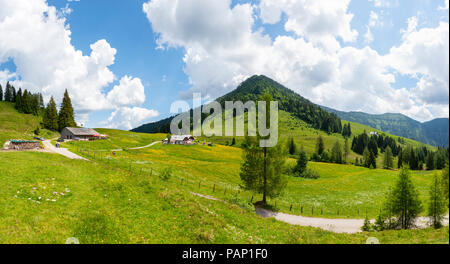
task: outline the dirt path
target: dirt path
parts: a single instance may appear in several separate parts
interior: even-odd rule
[[[274,212],[266,209],[260,208],[256,208],[255,211],[256,214],[264,218],[273,217],[279,221],[294,225],[315,227],[332,232],[339,233],[356,233],[361,232],[361,228],[364,223],[364,219],[333,219],[325,218],[307,217],[296,215],[292,215],[278,212]],[[429,227],[429,219],[426,217],[419,217],[416,222],[417,228],[425,228]],[[218,201],[222,201],[214,197],[191,192],[191,194],[211,200]],[[449,224],[449,214],[444,219],[443,224],[448,227]],[[375,220],[371,220],[372,224]]]
[[[89,161],[88,159],[84,158],[73,153],[68,150],[69,149],[63,148],[57,148],[51,144],[50,140],[45,140],[43,142],[45,150],[46,150],[50,152],[59,154],[64,156],[70,159],[79,159]]]
[[[157,141],[155,142],[154,142],[150,144],[145,146],[132,148],[128,148],[128,150],[134,150],[147,148],[152,146],[156,144],[161,142],[162,141]]]

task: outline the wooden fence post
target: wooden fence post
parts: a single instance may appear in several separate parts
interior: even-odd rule
[[[292,211],[292,209],[293,205],[291,203],[290,207],[290,211]]]
[[[301,214],[303,214],[303,206],[301,206]]]

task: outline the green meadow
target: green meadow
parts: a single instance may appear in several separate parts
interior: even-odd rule
[[[237,199],[223,202],[210,200],[192,195],[189,189],[180,187],[178,180],[174,177],[165,182],[157,177],[157,171],[153,174],[130,175],[126,170],[115,168],[106,164],[75,160],[70,160],[54,154],[30,152],[16,152],[12,153],[0,153],[0,181],[9,183],[0,185],[0,243],[64,243],[68,238],[75,237],[82,243],[272,243],[364,243],[368,237],[375,236],[383,243],[449,243],[448,227],[436,230],[432,229],[377,232],[379,233],[337,234],[314,228],[294,226],[271,219],[264,219],[256,215],[245,201]]]
[[[149,148],[112,153],[108,151],[85,151],[76,147],[76,143],[72,142],[69,147],[82,156],[100,163],[128,171],[129,175],[140,175],[157,174],[167,168],[172,169],[174,179],[178,180],[179,188],[210,195],[223,199],[231,199],[236,195],[244,201],[255,202],[261,199],[260,195],[245,191],[240,188],[240,178],[239,173],[242,160],[242,152],[240,148],[218,145],[210,147],[201,144],[192,146],[157,144]],[[393,170],[371,169],[349,165],[309,162],[308,166],[318,172],[322,176],[318,179],[307,179],[288,176],[288,185],[282,196],[269,202],[273,209],[294,214],[309,216],[317,216],[333,218],[363,218],[367,216],[375,218],[378,214],[387,191],[396,181],[398,172]],[[439,171],[412,171],[412,177],[426,209],[429,188],[434,173],[442,173]],[[287,163],[291,165],[295,164],[295,159],[289,159]]]

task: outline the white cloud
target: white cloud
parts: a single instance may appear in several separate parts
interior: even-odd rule
[[[415,53],[401,54],[393,48],[389,56],[382,57],[374,50],[368,47],[361,49],[349,47],[341,48],[336,38],[340,38],[349,42],[356,38],[357,34],[350,26],[352,15],[347,10],[349,1],[280,1],[262,0],[259,6],[262,22],[273,24],[279,22],[282,13],[286,13],[285,29],[293,31],[297,36],[279,36],[272,40],[260,30],[253,31],[255,8],[247,4],[237,4],[231,9],[231,1],[203,0],[170,1],[166,0],[153,0],[143,5],[143,9],[154,31],[159,34],[157,41],[161,48],[180,47],[185,48],[184,63],[184,71],[188,75],[192,88],[181,96],[187,96],[194,91],[201,92],[204,97],[217,97],[233,89],[242,81],[254,74],[265,74],[315,102],[342,110],[359,110],[372,113],[400,112],[421,120],[428,120],[443,113],[442,109],[428,102],[435,94],[419,96],[419,89],[429,91],[431,84],[424,79],[414,90],[409,87],[396,89],[392,87],[396,81],[392,68],[404,74],[424,72],[406,68],[415,64],[399,58],[404,56],[414,60],[422,61]],[[430,76],[447,76],[440,84],[448,90],[448,75],[440,74],[448,69],[448,60],[443,59],[445,54],[441,54],[439,64],[429,57],[425,65],[437,64],[440,69],[429,68]],[[379,15],[373,11],[370,16],[368,31],[365,36],[368,42],[374,38],[369,28],[383,25]],[[411,19],[402,44],[408,46],[417,30],[417,20]],[[397,2],[374,1],[377,7],[388,7]],[[436,94],[447,95],[447,103],[443,107],[448,107],[448,92],[440,90]],[[448,59],[448,23],[447,25],[447,55]],[[433,45],[426,45],[425,51]],[[394,62],[391,58],[396,58],[400,61]]]
[[[391,66],[402,74],[420,78],[416,86],[411,91],[418,101],[428,104],[436,104],[448,106],[449,96],[449,23],[441,22],[439,26],[435,28],[424,28],[417,30],[417,19],[410,19],[408,25],[408,30],[404,31],[403,42],[397,47],[393,47],[386,59]]]
[[[442,113],[441,108],[422,102],[426,97],[418,98],[416,92],[410,91],[409,87],[398,89],[392,88],[396,80],[391,68],[398,69],[389,58],[395,56],[382,57],[374,50],[368,47],[361,49],[349,47],[341,48],[337,38],[350,42],[356,38],[357,34],[350,26],[352,15],[347,11],[348,1],[278,1],[262,0],[260,6],[262,22],[274,24],[280,21],[281,14],[285,13],[287,18],[285,29],[293,31],[296,36],[279,36],[272,40],[260,30],[252,30],[254,24],[255,8],[247,4],[237,4],[231,9],[231,1],[207,0],[191,0],[181,1],[153,0],[143,5],[143,9],[154,31],[159,34],[157,41],[161,48],[180,47],[184,48],[184,71],[188,75],[192,88],[181,96],[187,96],[194,91],[201,92],[204,97],[217,97],[233,89],[246,78],[254,74],[264,74],[278,81],[314,102],[343,110],[360,110],[372,113],[400,112],[421,120],[427,120]],[[382,22],[377,14],[373,12],[371,19],[371,26],[381,26]],[[411,19],[409,32],[414,34],[417,24]],[[387,2],[375,1],[377,6],[388,6]],[[374,38],[368,29],[367,40]],[[444,86],[448,88],[448,78]],[[414,57],[415,53],[406,56]],[[448,31],[446,35],[448,44]]]
[[[121,107],[114,111],[108,119],[108,121],[104,123],[110,128],[119,128],[128,130],[136,127],[144,122],[148,121],[152,118],[156,117],[160,114],[157,111],[144,108],[136,107]]]
[[[353,17],[348,11],[349,0],[336,1],[334,0],[317,0],[313,1],[303,0],[287,0],[283,1],[275,0],[261,0],[260,9],[263,22],[271,24],[279,22],[282,11],[289,17],[285,25],[285,30],[295,32],[298,36],[305,37],[312,41],[329,41],[331,37],[339,37],[346,42],[351,42],[355,41],[358,34],[357,30],[352,30],[350,23]]]
[[[125,76],[116,90],[111,95],[109,101],[104,90],[115,81],[116,77],[109,67],[114,64],[116,52],[104,38],[90,45],[91,53],[87,55],[76,49],[71,43],[71,32],[69,26],[66,22],[64,15],[70,13],[68,6],[60,10],[48,5],[45,0],[17,0],[13,1],[5,0],[0,0],[0,35],[5,37],[0,37],[0,64],[11,59],[16,66],[15,76],[20,77],[20,81],[15,81],[16,85],[35,92],[41,91],[46,99],[53,95],[57,101],[62,98],[63,92],[67,87],[78,116],[82,116],[86,121],[88,113],[99,110],[110,110],[125,103],[141,102],[141,98],[145,98],[144,90],[139,87],[140,80]],[[128,77],[133,92],[123,93],[124,86]],[[118,90],[129,98],[116,98],[115,94],[119,94]]]
[[[128,76],[124,76],[120,81],[119,85],[114,86],[112,90],[108,93],[107,98],[108,100],[116,105],[142,105],[145,101],[145,97],[144,86],[139,78],[133,78]]]

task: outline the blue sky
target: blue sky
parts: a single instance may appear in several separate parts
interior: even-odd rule
[[[12,1],[0,0],[0,10],[4,10],[16,17],[14,25],[7,24],[6,16],[0,11],[0,35],[7,36],[9,30],[21,27],[16,40],[22,44],[14,46],[0,42],[0,85],[10,79],[18,86],[45,93],[47,100],[51,94],[58,98],[66,87],[72,93],[78,121],[90,127],[108,126],[129,129],[143,123],[169,116],[170,104],[176,100],[189,98],[191,92],[201,92],[206,100],[215,98],[235,88],[239,82],[254,74],[266,74],[316,103],[342,110],[375,113],[400,112],[421,121],[448,116],[448,1],[375,0],[333,1],[317,1],[314,7],[304,0],[290,1],[285,5],[270,0],[252,1],[232,0],[187,0],[177,6],[176,1],[154,0],[99,0],[95,1],[37,0],[30,8],[24,0]],[[124,101],[117,97],[134,94]],[[137,99],[145,93],[145,101]],[[26,19],[37,15],[36,21]],[[42,54],[36,59],[32,52]]]

